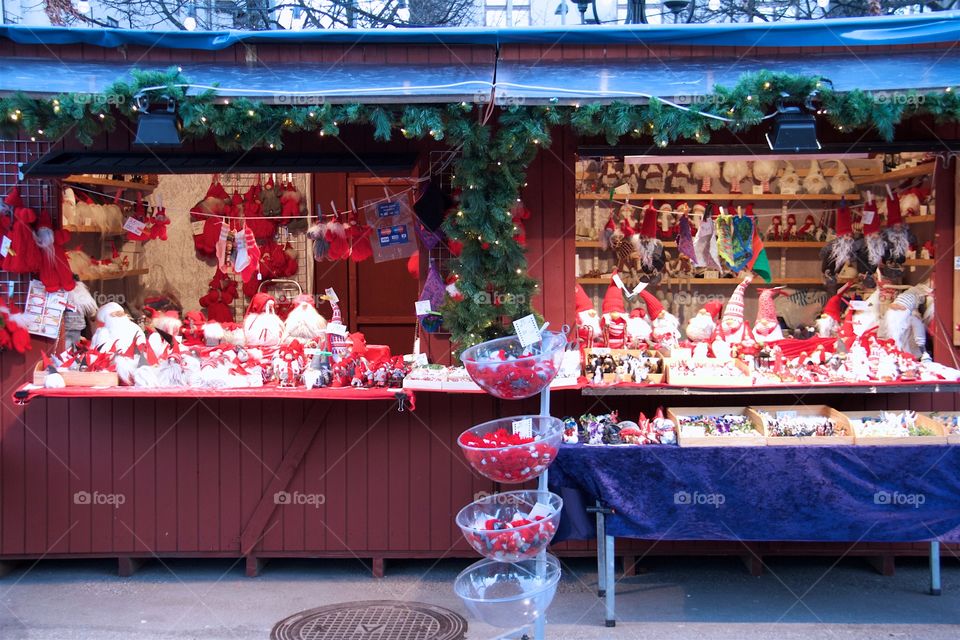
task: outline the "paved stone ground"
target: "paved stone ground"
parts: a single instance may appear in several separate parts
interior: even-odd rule
[[[898,560],[897,575],[886,579],[872,571],[863,560],[801,559],[772,559],[767,574],[753,579],[736,559],[657,558],[643,561],[643,574],[619,582],[617,628],[603,627],[603,604],[596,596],[596,569],[587,559],[565,562],[564,576],[549,614],[548,639],[777,640],[913,638],[920,640],[957,639],[960,633],[960,563],[951,557],[943,562],[943,597],[927,596],[928,572],[922,560]],[[446,607],[468,617],[470,640],[514,637],[470,619],[452,591],[453,579],[467,561],[409,561],[388,563],[386,578],[374,581],[359,562],[320,560],[274,560],[258,579],[245,578],[242,563],[219,560],[182,560],[149,563],[132,578],[117,578],[113,561],[44,561],[31,568],[26,564],[0,581],[0,640],[53,639],[116,640],[265,639],[276,622],[298,611],[339,602],[381,599],[419,601]]]

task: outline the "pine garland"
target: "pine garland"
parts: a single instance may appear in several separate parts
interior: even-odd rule
[[[243,99],[224,100],[211,91],[189,95],[181,85],[190,84],[176,68],[163,72],[132,71],[132,82],[117,82],[100,94],[63,94],[53,98],[31,98],[21,94],[0,98],[0,134],[54,140],[72,134],[84,145],[91,145],[97,136],[114,130],[120,117],[133,121],[138,115],[135,98],[145,87],[165,87],[150,94],[174,99],[185,140],[212,136],[219,148],[229,151],[257,148],[283,149],[284,135],[315,132],[321,135],[339,135],[341,125],[369,125],[375,140],[386,141],[398,134],[408,138],[444,140],[460,153],[454,164],[454,185],[462,191],[458,210],[443,223],[447,235],[463,244],[461,256],[451,264],[463,301],[448,300],[441,311],[453,342],[459,349],[509,332],[510,322],[531,312],[538,285],[527,273],[525,250],[516,240],[510,212],[525,184],[526,171],[539,150],[550,147],[552,127],[569,125],[580,135],[603,136],[612,145],[625,137],[651,140],[661,147],[681,139],[707,143],[713,130],[743,131],[761,123],[766,115],[774,112],[784,93],[797,104],[814,95],[816,111],[840,131],[874,129],[883,139],[892,141],[897,124],[913,117],[930,115],[939,123],[960,121],[960,98],[952,87],[928,93],[908,92],[872,94],[864,91],[836,92],[823,78],[762,71],[743,75],[734,87],[715,87],[712,94],[698,97],[684,109],[654,98],[641,105],[618,101],[607,104],[589,103],[578,106],[511,106],[497,111],[496,121],[482,123],[470,103],[392,107],[377,105],[286,105]]]

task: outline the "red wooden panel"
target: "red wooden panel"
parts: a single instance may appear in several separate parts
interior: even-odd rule
[[[57,400],[49,403],[47,418],[47,438],[44,444],[46,449],[46,481],[44,487],[44,498],[48,515],[45,551],[51,553],[67,553],[69,549],[69,541],[67,533],[71,525],[71,510],[72,496],[69,492],[71,472],[69,468],[69,433],[73,417],[80,410],[90,405],[86,400]],[[17,408],[18,413],[23,411]]]
[[[380,45],[367,45],[363,47],[363,59],[366,64],[375,64],[384,65],[387,61],[387,47]]]
[[[459,61],[455,54],[450,49],[441,47],[428,47],[427,53],[428,55],[428,62],[431,64],[451,64],[456,63]]]
[[[363,432],[363,426],[359,421],[364,413],[350,407],[351,421],[347,420],[347,406],[343,403],[333,403],[325,419],[322,441],[319,437],[307,458],[308,466],[307,489],[325,494],[325,502],[322,509],[306,513],[306,546],[310,549],[346,550],[348,539],[352,546],[360,547],[365,544],[365,532],[361,521],[364,517],[362,502],[366,500],[365,489],[365,452],[358,447],[349,448]],[[363,465],[363,472],[354,471],[354,465]],[[363,488],[355,487],[355,483],[362,484]]]
[[[222,452],[218,455],[209,455],[214,452],[218,452],[220,445],[220,432],[226,430],[224,411],[227,400],[213,401],[206,400],[199,410],[197,424],[197,506],[199,515],[197,537],[197,548],[201,551],[218,550],[222,540],[222,519],[224,515],[221,510],[222,498],[220,489]]]
[[[69,448],[70,454],[68,463],[72,472],[69,493],[71,501],[71,528],[69,536],[69,549],[71,553],[83,553],[89,551],[91,542],[90,533],[92,520],[91,505],[83,503],[78,497],[78,492],[82,492],[86,495],[92,494],[91,469],[92,460],[90,436],[92,402],[84,402],[83,409],[70,417],[69,434]]]
[[[635,44],[627,45],[626,52],[626,56],[631,60],[646,60],[652,57],[650,48],[648,45],[641,43]]]
[[[515,61],[520,59],[520,51],[518,46],[514,45],[505,45],[500,49],[499,58],[502,60]]]
[[[197,428],[198,412],[202,410],[201,405],[204,401],[181,400],[177,402],[180,417],[175,429],[176,433],[176,458],[175,462],[177,513],[177,550],[183,552],[198,551],[198,524],[199,520],[198,501],[198,447]]]
[[[304,526],[307,510],[314,511],[318,508],[311,505],[293,505],[283,509],[283,542],[282,547],[284,551],[296,551],[304,549]],[[305,402],[283,402],[283,451],[287,452],[299,427],[305,420]],[[310,493],[322,493],[322,491],[308,491],[305,487],[306,455],[297,469],[289,485],[287,490],[291,492]],[[317,442],[322,442],[323,436],[318,433],[311,447],[317,446]]]
[[[242,526],[241,513],[240,462],[241,402],[222,401],[217,412],[223,424],[217,424],[215,429],[218,439],[219,480],[218,484],[220,527],[218,548],[222,550],[239,550]]]
[[[240,436],[241,440],[240,461],[241,503],[241,529],[249,521],[261,497],[264,484],[263,476],[265,472],[262,462],[263,451],[262,446],[263,420],[262,403],[255,401],[243,401],[241,409],[241,427]]]
[[[379,502],[374,506],[372,493],[376,491],[375,485],[383,486],[382,474],[384,468],[379,457],[370,455],[368,441],[369,417],[380,413],[371,413],[369,403],[363,403],[364,407],[350,408],[348,413],[341,407],[336,407],[344,411],[339,419],[346,425],[346,454],[331,447],[326,453],[329,468],[341,465],[346,466],[346,488],[341,496],[328,496],[328,511],[332,500],[343,500],[345,504],[347,538],[330,540],[334,530],[328,530],[327,546],[332,549],[336,546],[347,549],[364,549],[373,547],[369,523],[371,514],[375,514],[375,521],[385,523],[386,506]]]
[[[114,512],[116,516],[112,523],[112,549],[132,552],[135,548],[135,488],[134,475],[127,472],[135,462],[134,424],[137,420],[134,413],[134,401],[130,399],[121,399],[113,402],[112,481],[112,492],[123,496],[123,501]]]
[[[428,47],[420,45],[414,45],[406,47],[407,55],[407,59],[409,63],[422,64],[428,63],[430,59]]]
[[[409,437],[408,478],[406,484],[408,499],[406,500],[409,511],[410,548],[424,548],[430,546],[431,533],[433,529],[431,518],[431,445],[435,438],[428,422],[416,412],[405,412]]]
[[[47,515],[45,495],[46,489],[45,481],[47,461],[45,442],[47,438],[47,406],[39,407],[28,406],[25,416],[24,472],[20,486],[24,488],[24,521],[23,525],[24,545],[24,552],[41,554],[46,553]]]
[[[367,471],[368,477],[366,490],[367,498],[365,523],[382,522],[387,526],[370,526],[367,535],[367,548],[375,550],[386,550],[390,548],[390,539],[393,534],[390,527],[389,483],[393,479],[389,477],[390,453],[390,443],[388,431],[389,420],[387,412],[394,410],[384,403],[365,403],[365,421],[355,423],[363,435],[358,434],[359,447],[365,447],[367,454]],[[353,548],[352,537],[346,542]],[[348,512],[350,518],[354,517],[352,512]]]
[[[953,299],[956,294],[953,290],[953,263],[948,259],[940,259],[935,264],[933,277],[936,299],[934,325],[934,356],[937,361],[948,366],[955,366],[957,352],[953,346]],[[948,162],[938,158],[934,178],[936,192],[934,230],[935,255],[939,257],[955,255],[954,223],[955,219],[955,194],[956,160],[951,158]]]
[[[388,514],[389,530],[388,549],[393,550],[411,549],[410,527],[411,519],[416,519],[416,514],[411,512],[412,492],[422,491],[423,487],[414,487],[411,482],[411,474],[413,467],[411,463],[412,446],[411,439],[411,427],[406,417],[408,412],[401,414],[392,408],[387,408],[384,417],[377,430],[381,435],[374,442],[378,445],[382,445],[385,434],[389,457],[387,481],[389,510]],[[377,403],[381,406],[387,403]]]
[[[139,417],[132,426],[134,438],[134,459],[130,467],[120,470],[119,478],[132,476],[134,484],[134,549],[143,552],[152,552],[156,549],[161,528],[157,486],[163,473],[163,478],[170,478],[166,470],[160,471],[157,467],[157,456],[158,438],[166,432],[166,437],[171,437],[167,431],[170,423],[159,421],[169,419],[171,412],[166,408],[162,417],[160,406],[168,407],[172,403],[155,400],[138,400],[135,404],[135,414]],[[165,508],[162,515],[165,519],[170,517],[169,508]],[[162,423],[163,429],[158,429]]]
[[[124,500],[113,494],[112,482],[113,432],[113,402],[93,402],[91,406],[90,441],[91,479],[89,490],[91,494],[109,496],[111,500]],[[116,509],[109,501],[108,503],[91,503],[88,508],[91,518],[91,530],[90,549],[97,552],[109,551],[112,546],[112,527]]]
[[[423,422],[422,429],[430,435],[426,448],[429,456],[428,484],[421,485],[421,490],[428,499],[428,506],[423,519],[429,526],[428,536],[424,541],[430,548],[445,549],[450,547],[452,540],[448,523],[455,515],[450,506],[451,487],[450,482],[451,472],[455,458],[450,453],[450,442],[440,425],[447,420],[450,410],[450,398],[444,394],[435,394],[428,403],[419,404],[414,418],[415,424],[418,419]],[[419,523],[415,520],[412,534],[417,541]]]
[[[177,424],[180,417],[190,404],[185,401],[171,402],[157,401],[155,407],[156,416],[155,429],[156,524],[157,531],[154,547],[157,553],[179,551],[178,534],[180,530],[178,524],[179,510],[177,502],[178,497],[177,484],[178,480],[177,453]]]
[[[275,479],[282,460],[284,451],[283,442],[283,421],[276,419],[284,417],[283,401],[272,400],[263,403],[265,421],[263,425],[262,452],[261,494],[265,493],[269,484]],[[263,549],[283,549],[283,523],[282,514],[295,507],[288,505],[277,505],[267,522],[262,544]],[[293,425],[294,431],[301,425]],[[283,490],[290,490],[286,486]]]

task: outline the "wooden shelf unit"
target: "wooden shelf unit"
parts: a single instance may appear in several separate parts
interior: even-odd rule
[[[116,236],[125,235],[126,231],[121,230],[115,231],[102,231],[99,227],[82,225],[64,225],[62,228],[72,233],[94,233],[106,236]]]
[[[669,193],[624,194],[613,194],[612,198],[608,193],[581,193],[576,196],[576,200],[628,200],[642,202],[652,199],[656,201],[680,201],[695,202],[699,201],[738,202],[776,201],[780,202],[799,201],[839,201],[843,198],[852,201],[861,199],[859,194],[846,194],[842,195],[830,194],[704,194]]]
[[[905,266],[916,267],[934,267],[936,260],[932,258],[927,259],[919,258],[915,258],[913,259],[907,259],[905,262]]]
[[[155,189],[157,185],[153,185],[126,181],[119,181],[110,179],[84,175],[71,175],[63,178],[63,182],[85,185],[111,187],[147,192],[151,192]]]
[[[906,216],[903,218],[905,222],[909,224],[932,223],[935,219],[934,215],[919,215],[915,216]]]
[[[853,178],[854,183],[859,186],[883,184],[893,182],[897,182],[909,179],[923,176],[932,175],[935,167],[935,162],[927,162],[916,166],[897,169],[885,173],[866,176],[862,176]]]
[[[115,280],[133,276],[145,275],[149,273],[149,269],[132,269],[106,274],[101,276],[89,278],[80,278],[84,281],[98,281]]]

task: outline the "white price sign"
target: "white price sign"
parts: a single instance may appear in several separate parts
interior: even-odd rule
[[[522,347],[526,347],[541,341],[541,334],[534,315],[530,314],[519,319],[513,322],[514,329]]]
[[[331,322],[327,324],[326,331],[329,333],[340,336],[344,336],[344,337],[348,335],[348,330],[346,326],[341,323],[335,322]]]
[[[336,293],[332,287],[325,289],[325,293],[331,303],[336,303],[340,301]]]
[[[522,438],[533,438],[532,429],[532,418],[523,418],[525,419],[517,420],[512,422],[512,430],[514,435],[518,435]]]
[[[141,235],[145,227],[145,223],[132,217],[130,217],[125,220],[122,229],[136,235]]]
[[[431,302],[428,298],[427,300],[419,300],[415,302],[415,310],[417,316],[422,316],[430,314],[432,310]]]

